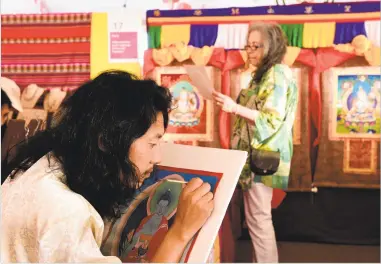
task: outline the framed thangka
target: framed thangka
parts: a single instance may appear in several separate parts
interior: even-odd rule
[[[164,140],[184,140],[213,141],[214,110],[213,102],[203,98],[198,91],[197,87],[195,87],[183,67],[161,67],[156,69],[155,73],[157,83],[169,89],[173,97],[172,105],[172,109],[169,115],[169,122],[168,127],[164,136]],[[205,67],[210,78],[213,80],[213,67]]]
[[[301,102],[302,98],[301,93],[302,86],[301,85],[301,69],[299,68],[291,68],[293,75],[294,79],[296,82],[298,90],[298,102],[294,124],[293,129],[293,145],[297,145],[301,144],[301,117],[302,119],[301,112]],[[243,70],[239,71],[238,86],[240,90],[243,89],[247,89],[249,86],[252,79],[252,74],[251,70],[247,69],[249,70]]]
[[[105,230],[101,248],[102,254],[117,256],[124,262],[140,263],[145,262],[150,262],[175,220],[179,197],[186,183],[196,176],[211,185],[211,190],[214,194],[215,205],[212,214],[200,230],[187,245],[179,262],[213,263],[215,258],[216,243],[219,229],[225,214],[247,156],[246,152],[240,151],[188,146],[176,144],[163,143],[161,147],[162,153],[162,165],[155,168],[150,178],[146,179],[141,187],[136,193],[134,199],[127,203],[125,208],[121,208],[121,217],[111,222],[105,220]],[[203,157],[198,159],[193,157]]]
[[[348,68],[332,68],[329,73],[330,82],[333,87],[329,87],[329,92],[331,93],[329,131],[329,140],[341,140],[346,138],[361,139],[380,139],[380,78],[380,69],[377,67],[350,67]]]

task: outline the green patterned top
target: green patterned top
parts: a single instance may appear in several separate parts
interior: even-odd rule
[[[249,163],[249,156],[241,174],[239,182],[244,191],[251,187],[252,181],[256,182],[260,182],[267,186],[274,188],[287,189],[293,152],[293,137],[292,129],[295,117],[298,97],[297,87],[291,70],[287,65],[277,64],[270,69],[263,77],[261,82],[257,85],[250,85],[247,89],[243,89],[240,94],[237,102],[241,105],[260,112],[255,119],[255,124],[247,123],[245,119],[238,117],[235,122],[232,140],[232,148],[246,151],[250,154],[250,148],[278,151],[280,152],[280,163],[278,171],[274,174],[270,176],[260,176],[256,175],[253,179]],[[285,114],[288,113],[287,119]]]

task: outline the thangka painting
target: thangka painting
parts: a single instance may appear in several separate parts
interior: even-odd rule
[[[186,183],[181,182],[189,182],[193,177],[198,177],[211,185],[212,192],[214,193],[223,174],[218,173],[185,169],[170,167],[158,166],[152,174],[150,178],[146,180],[131,203],[124,211],[121,218],[111,224],[107,229],[109,230],[104,238],[101,250],[105,254],[118,256],[125,263],[144,263],[149,262],[155,254],[169,229],[174,222],[180,194]],[[187,246],[181,258],[180,262],[186,263],[192,250],[193,246],[197,239],[197,234]],[[167,180],[174,180],[173,182]]]
[[[331,86],[328,90],[331,92],[331,100],[329,131],[329,136],[330,140],[338,140],[346,138],[368,139],[366,138],[380,139],[380,69],[377,67],[356,67],[352,68],[335,68],[331,69],[330,77],[332,81],[329,82]]]
[[[198,91],[197,87],[195,87],[183,67],[161,67],[156,69],[156,81],[161,85],[170,89],[173,98],[172,109],[169,115],[169,123],[163,140],[180,140],[187,141],[191,140],[206,141],[213,141],[213,126],[214,122],[213,107],[213,102],[203,98]],[[213,80],[213,76],[212,67],[205,67],[210,78]]]
[[[301,99],[302,101],[301,94],[302,85],[301,82],[301,69],[299,68],[292,68],[293,75],[294,79],[296,82],[298,90],[299,95],[298,98],[298,102],[295,119],[293,129],[293,144],[297,145],[302,143],[301,142]],[[239,76],[238,86],[240,90],[243,89],[247,89],[249,86],[252,79],[252,73],[250,70],[242,71],[240,71]]]

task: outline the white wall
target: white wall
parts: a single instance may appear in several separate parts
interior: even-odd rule
[[[69,12],[106,12],[120,9],[126,1],[128,8],[132,8],[139,12],[145,13],[146,10],[151,9],[168,9],[169,7],[165,0],[1,0],[1,13],[4,14],[33,13],[50,12],[58,13]],[[183,2],[190,4],[194,9],[201,8],[211,8],[236,7],[257,6],[276,5],[276,0],[193,0],[180,0],[180,3]],[[286,4],[293,4],[300,3],[302,0],[285,0]],[[357,2],[364,1],[366,0],[335,0],[335,2]],[[309,2],[325,2],[325,0],[309,0]],[[42,10],[40,6],[47,8]],[[281,3],[284,1],[280,0],[277,2]],[[174,4],[176,9],[178,4]]]

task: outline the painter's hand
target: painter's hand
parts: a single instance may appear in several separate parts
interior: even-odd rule
[[[208,183],[204,183],[200,178],[194,178],[190,181],[189,181],[183,190],[179,198],[179,202],[174,223],[172,227],[172,231],[177,235],[180,240],[184,241],[189,242],[192,237],[196,234],[212,213],[214,206],[213,193],[210,193],[211,187]]]
[[[213,92],[213,96],[214,98],[217,103],[217,105],[222,106],[222,110],[228,113],[236,113],[237,109],[237,104],[233,99],[228,96],[224,95],[221,93],[214,91]]]

